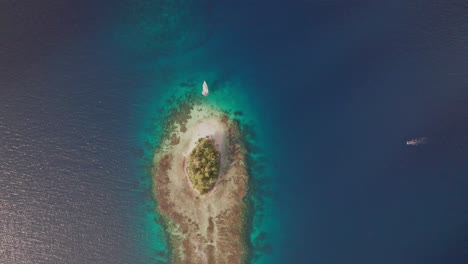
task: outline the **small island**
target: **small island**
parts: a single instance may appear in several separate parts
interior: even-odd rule
[[[192,98],[179,103],[165,121],[164,128],[165,133],[161,143],[155,151],[153,177],[154,194],[157,204],[157,209],[163,221],[163,225],[170,245],[171,263],[243,263],[246,259],[247,253],[246,216],[247,207],[245,199],[248,187],[248,174],[245,165],[246,151],[238,122],[222,111],[202,101]]]
[[[200,138],[197,142],[195,147],[192,151],[190,155],[188,160],[187,171],[194,188],[201,194],[204,194],[211,190],[217,180],[219,172],[220,160],[220,152],[216,148],[214,139],[210,138]]]

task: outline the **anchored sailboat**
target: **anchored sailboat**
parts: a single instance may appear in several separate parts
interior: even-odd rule
[[[207,96],[209,92],[207,83],[205,82],[207,81],[204,81],[202,86],[203,86],[202,94],[203,96]]]

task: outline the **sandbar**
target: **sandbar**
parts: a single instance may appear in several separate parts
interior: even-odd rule
[[[245,223],[244,218],[246,205],[243,199],[247,193],[248,183],[248,175],[245,165],[245,150],[238,123],[231,119],[221,111],[202,103],[188,104],[179,108],[184,110],[171,117],[170,129],[159,147],[155,152],[153,175],[153,189],[157,204],[157,210],[163,219],[166,232],[171,248],[171,263],[242,263],[246,258]],[[194,146],[196,141],[202,137],[210,137],[215,139],[216,147],[221,152],[220,172],[218,179],[211,191],[202,195],[192,187],[186,172],[186,166],[187,158]]]

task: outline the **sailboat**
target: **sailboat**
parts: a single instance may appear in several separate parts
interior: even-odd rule
[[[207,83],[205,82],[207,81],[204,81],[202,86],[203,86],[202,94],[203,96],[207,96],[209,92]]]

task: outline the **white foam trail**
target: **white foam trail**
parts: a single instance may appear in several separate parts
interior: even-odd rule
[[[406,145],[416,146],[424,144],[426,144],[428,139],[425,137],[420,137],[422,138],[417,138],[410,140],[406,142]]]

